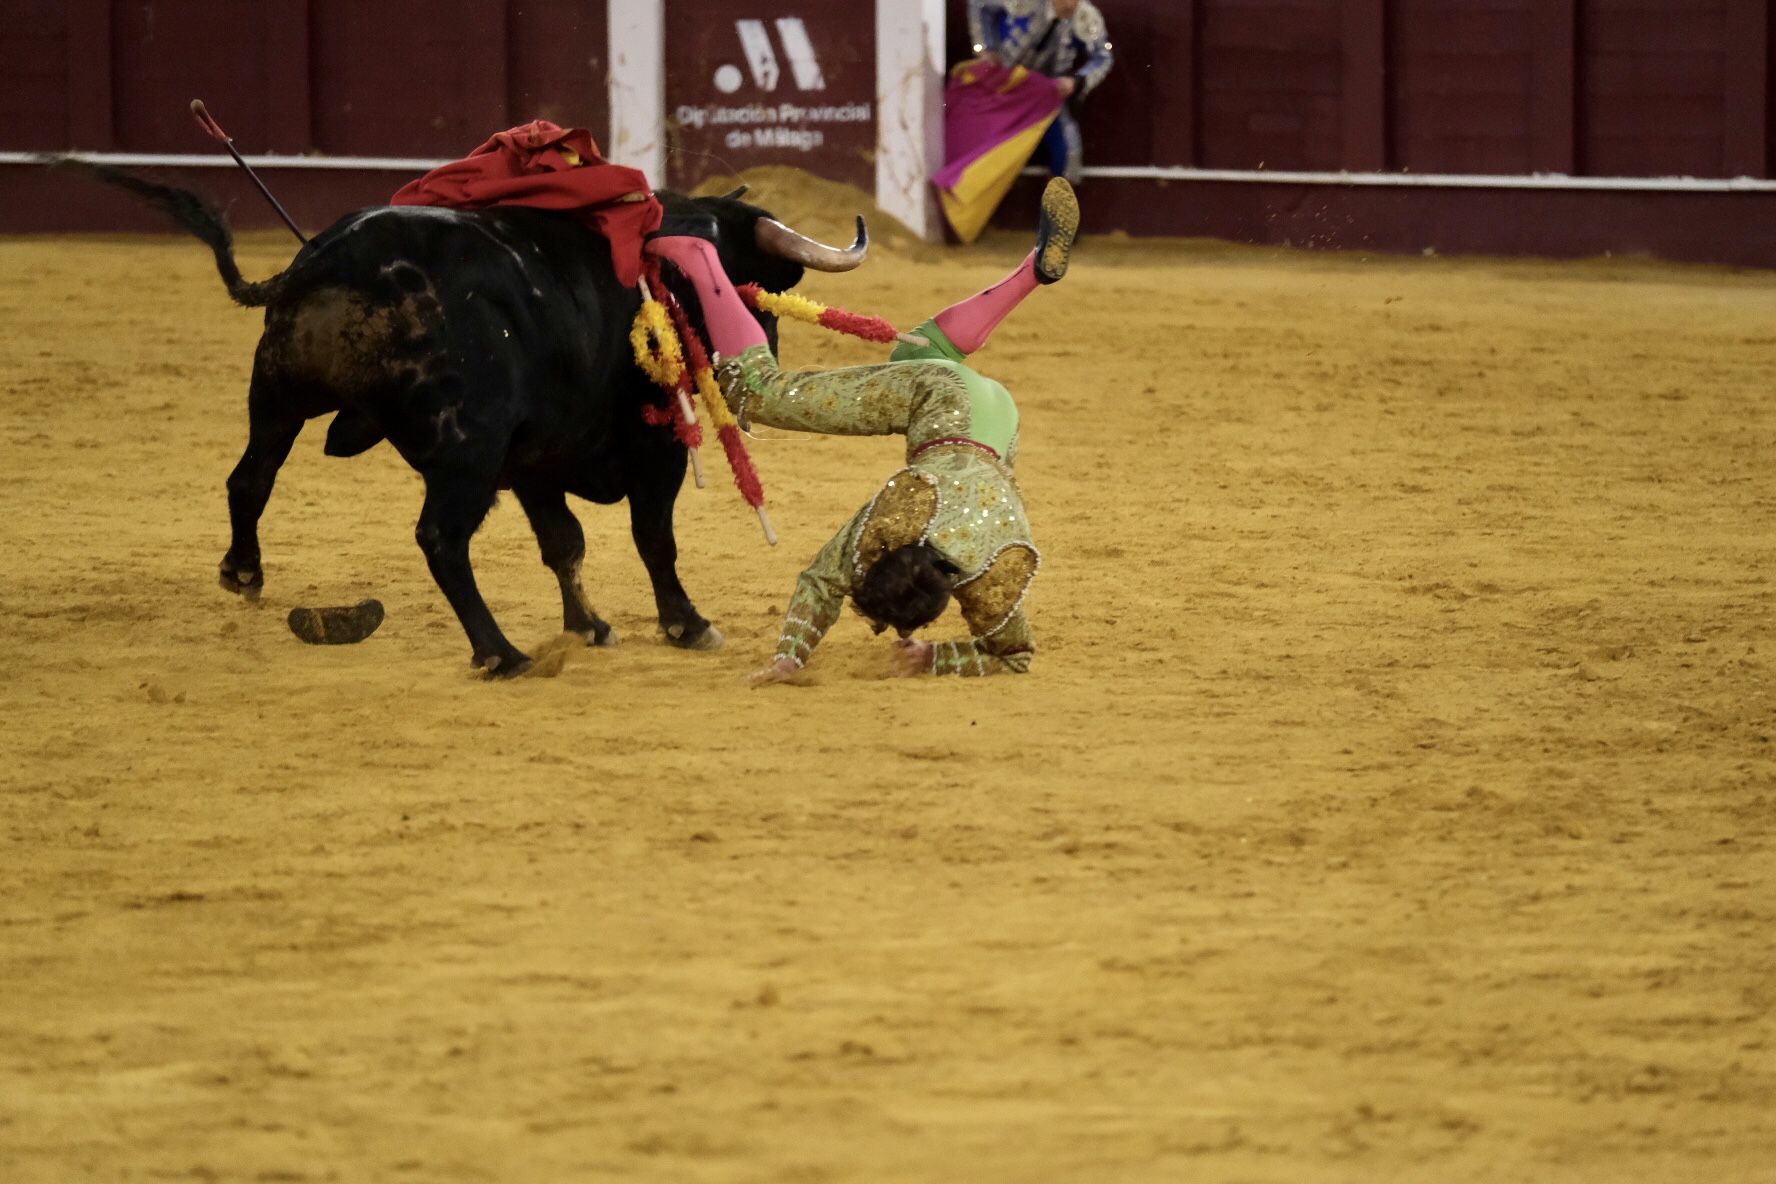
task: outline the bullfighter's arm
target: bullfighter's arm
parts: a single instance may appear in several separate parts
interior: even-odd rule
[[[1090,94],[1104,79],[1113,67],[1114,59],[1106,23],[1094,5],[1088,13],[1083,10],[1087,6],[1083,5],[1075,20],[1075,33],[1082,46],[1087,60],[1073,73],[1078,80],[1077,98],[1082,99]]]
[[[1014,61],[1008,60],[1001,33],[1004,16],[1004,5],[993,0],[969,0],[968,9],[969,36],[976,55],[993,57],[1008,66],[1015,65]]]
[[[1040,555],[1032,544],[1016,543],[1004,547],[979,574],[955,588],[956,601],[973,637],[965,641],[940,642],[932,646],[932,673],[966,676],[1027,672],[1034,649],[1033,637],[1022,605],[1040,565]]]
[[[932,648],[932,672],[939,675],[980,676],[1001,673],[1027,673],[1034,650],[1033,636],[1022,608],[1016,610],[1001,628],[989,636],[934,644]]]
[[[849,558],[864,515],[860,513],[828,542],[799,577],[785,617],[776,652],[777,659],[788,659],[798,667],[805,664],[814,649],[839,617],[846,597],[850,593]]]

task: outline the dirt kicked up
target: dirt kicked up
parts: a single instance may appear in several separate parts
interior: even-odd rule
[[[1029,603],[1039,648],[1031,675],[980,681],[886,680],[888,643],[847,615],[796,686],[751,691],[798,570],[900,461],[899,442],[770,435],[754,446],[783,545],[770,550],[710,450],[711,488],[679,501],[683,581],[729,642],[713,655],[664,646],[623,510],[585,506],[588,588],[627,642],[615,651],[560,647],[557,590],[515,505],[501,504],[475,543],[481,586],[511,635],[558,672],[497,685],[470,678],[467,643],[413,544],[419,481],[388,449],[330,461],[311,427],[282,475],[263,526],[268,589],[255,606],[216,587],[257,317],[229,305],[201,246],[176,238],[0,242],[0,545],[5,674],[0,683],[0,1173],[9,1181],[1238,1181],[1776,1179],[1776,863],[1776,549],[1776,277],[1613,260],[1570,265],[1312,255],[1097,237],[976,358],[1022,405],[1022,484],[1045,563]],[[1001,276],[1026,245],[1003,235],[965,252],[888,245],[861,273],[811,280],[808,293],[906,325]],[[290,607],[381,599],[388,621],[361,646],[305,647],[284,626]],[[874,361],[875,349],[792,326],[784,356],[798,366]],[[781,179],[756,199],[819,230],[808,196]],[[287,242],[264,236],[242,252],[249,276],[281,267]]]

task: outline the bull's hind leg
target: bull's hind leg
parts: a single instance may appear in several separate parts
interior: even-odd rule
[[[698,613],[681,584],[676,569],[677,549],[673,526],[674,503],[683,479],[685,460],[681,450],[658,463],[641,466],[641,471],[650,475],[629,490],[632,536],[653,586],[661,626],[671,644],[685,649],[714,650],[725,644],[723,634]]]
[[[611,626],[597,615],[581,584],[580,574],[585,552],[584,536],[580,524],[567,505],[561,490],[543,490],[515,486],[514,491],[536,534],[544,564],[550,568],[559,582],[563,604],[564,629],[584,636],[593,644],[601,646],[617,645],[620,639]]]
[[[469,558],[470,541],[494,502],[497,486],[493,479],[466,475],[457,470],[425,471],[426,495],[415,536],[436,582],[455,611],[471,643],[474,665],[498,677],[510,677],[526,672],[532,661],[506,639],[478,590]]]
[[[231,544],[220,564],[221,587],[254,600],[264,589],[258,526],[277,476],[308,416],[256,373],[249,394],[249,440],[243,455],[226,481],[231,525]]]

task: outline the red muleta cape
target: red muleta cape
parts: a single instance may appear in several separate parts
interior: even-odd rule
[[[567,129],[539,120],[496,134],[464,159],[446,164],[403,187],[389,200],[392,205],[424,205],[476,210],[504,204],[569,212],[610,240],[614,267],[622,283],[633,288],[642,274],[641,248],[646,235],[659,228],[664,213],[642,171],[604,161],[592,137],[584,129]]]

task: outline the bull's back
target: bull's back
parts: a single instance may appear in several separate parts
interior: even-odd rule
[[[316,238],[292,265],[279,298],[269,309],[259,361],[269,376],[325,389],[342,407],[356,407],[377,420],[391,440],[445,443],[458,434],[518,435],[546,442],[576,442],[607,428],[632,374],[622,351],[634,298],[617,283],[605,241],[568,217],[518,208],[476,213],[424,207],[379,207],[347,216]]]

